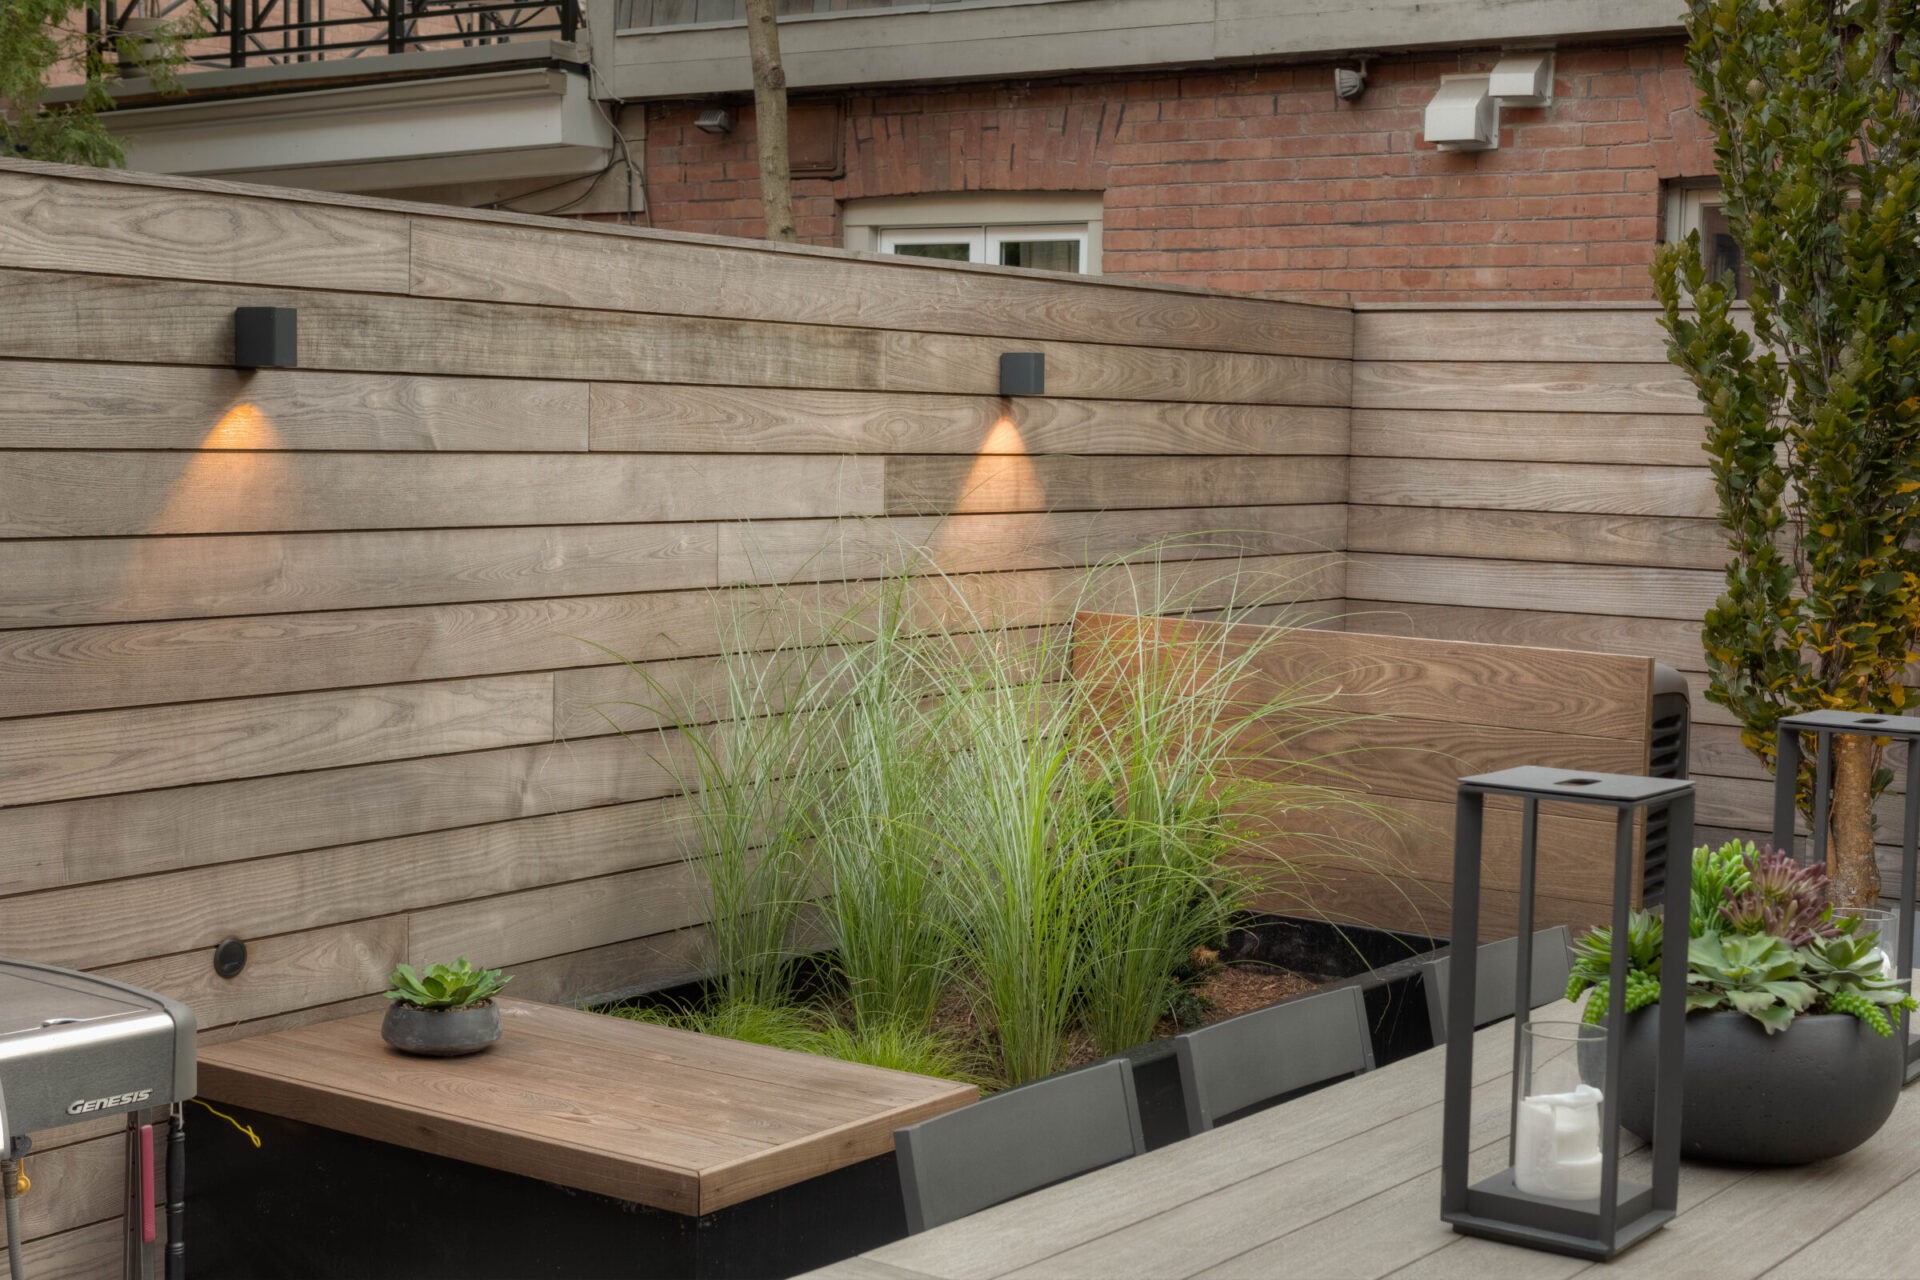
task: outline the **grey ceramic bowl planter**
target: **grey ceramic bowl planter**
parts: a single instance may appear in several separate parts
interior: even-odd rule
[[[451,1010],[429,1010],[396,1001],[388,1007],[381,1029],[384,1041],[399,1051],[420,1056],[447,1057],[462,1056],[482,1051],[500,1038],[501,1024],[498,1006],[490,1000],[466,1008]]]
[[[1720,1011],[1687,1016],[1680,1148],[1685,1158],[1757,1164],[1802,1164],[1842,1154],[1862,1144],[1883,1126],[1897,1103],[1904,1080],[1904,1050],[1899,1037],[1880,1037],[1849,1014],[1798,1016],[1785,1032],[1772,1035],[1744,1014]],[[1621,1095],[1624,1127],[1642,1137],[1652,1128],[1654,1022],[1646,1009],[1627,1018]]]

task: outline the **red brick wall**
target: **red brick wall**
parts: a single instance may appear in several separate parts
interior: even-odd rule
[[[1500,149],[1476,154],[1440,152],[1419,142],[1424,107],[1443,74],[1486,69],[1493,52],[1414,55],[1372,63],[1366,95],[1349,104],[1333,97],[1331,64],[1148,78],[1091,78],[847,97],[844,177],[796,180],[796,215],[803,240],[839,244],[838,202],[865,197],[967,191],[1104,190],[1105,272],[1244,291],[1345,300],[1641,300],[1650,296],[1646,270],[1659,232],[1662,180],[1712,174],[1712,148],[1697,117],[1679,42],[1560,51],[1552,106],[1502,112]],[[649,191],[656,226],[746,236],[761,234],[751,108],[727,138],[694,131],[695,104],[663,104],[652,109],[647,147]]]

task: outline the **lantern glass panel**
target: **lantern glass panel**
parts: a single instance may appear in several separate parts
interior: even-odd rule
[[[1568,1020],[1530,1020],[1522,1029],[1520,1085],[1513,1108],[1513,1185],[1524,1193],[1565,1201],[1597,1201],[1601,1193],[1603,1159],[1601,1126],[1607,1028]]]

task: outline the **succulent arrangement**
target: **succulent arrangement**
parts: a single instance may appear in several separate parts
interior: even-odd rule
[[[496,969],[476,969],[462,956],[452,964],[433,964],[420,973],[405,963],[400,963],[389,977],[385,998],[420,1009],[445,1011],[465,1009],[485,1002],[500,992],[511,979]]]
[[[1784,852],[1758,850],[1751,842],[1732,841],[1716,849],[1694,850],[1687,944],[1688,1011],[1729,1010],[1754,1018],[1771,1034],[1787,1029],[1798,1015],[1829,1013],[1852,1015],[1884,1038],[1893,1032],[1886,1010],[1919,1007],[1908,990],[1891,976],[1876,933],[1860,931],[1857,919],[1834,916],[1825,868],[1798,865]],[[1625,1004],[1629,1013],[1657,1002],[1667,925],[1657,913],[1635,912],[1629,922]],[[1610,928],[1592,930],[1576,944],[1567,997],[1572,1000],[1591,989],[1584,1018],[1595,1025],[1605,1017],[1609,1000],[1607,986],[1614,942]]]

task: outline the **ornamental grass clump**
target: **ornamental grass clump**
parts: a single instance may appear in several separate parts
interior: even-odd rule
[[[649,688],[638,718],[663,726],[659,741],[687,795],[690,865],[711,888],[705,964],[716,977],[703,1004],[634,1016],[820,1052],[1017,1084],[1051,1073],[1088,1048],[1109,1052],[1144,1042],[1180,1001],[1196,947],[1219,947],[1260,872],[1262,889],[1287,893],[1314,868],[1272,856],[1262,839],[1292,814],[1314,813],[1310,831],[1377,814],[1325,746],[1309,747],[1306,736],[1367,718],[1328,706],[1340,680],[1276,691],[1254,668],[1291,634],[1282,626],[1235,634],[1185,627],[1177,577],[1200,569],[1165,570],[1158,547],[1095,568],[1061,592],[1007,574],[953,579],[923,559],[869,593],[756,587],[722,594],[720,657],[710,693],[686,695],[655,669],[634,667]],[[1210,610],[1251,595],[1233,561],[1187,590]],[[824,950],[826,981],[806,984],[793,958]],[[608,707],[616,729],[634,717]],[[1134,616],[1090,616],[1117,607]]]
[[[1797,1016],[1828,1013],[1852,1015],[1882,1037],[1893,1034],[1888,1009],[1916,1009],[1914,997],[1892,976],[1876,933],[1862,932],[1858,918],[1834,916],[1825,868],[1797,865],[1786,852],[1757,850],[1750,842],[1734,841],[1715,849],[1695,849],[1687,952],[1688,980],[1687,1011],[1731,1011],[1754,1018],[1770,1035],[1788,1029]],[[1629,1014],[1658,1001],[1666,928],[1658,913],[1635,912],[1630,919],[1625,1004]],[[1596,1025],[1606,1017],[1613,942],[1610,929],[1595,929],[1576,944],[1568,1000],[1589,992],[1584,1018]]]

